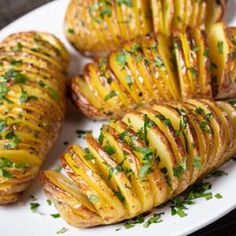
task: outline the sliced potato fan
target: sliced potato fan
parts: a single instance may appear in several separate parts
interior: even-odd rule
[[[82,76],[73,79],[71,84],[73,100],[76,105],[80,108],[85,115],[94,119],[103,119],[120,117],[127,112],[140,107],[148,108],[153,106],[157,102],[174,101],[192,98],[228,98],[236,96],[236,30],[232,27],[228,27],[223,23],[217,23],[212,26],[208,33],[199,29],[189,27],[183,32],[175,32],[171,38],[162,34],[140,37],[133,41],[128,42],[123,45],[122,49],[113,52],[107,57],[98,58],[95,62],[87,65]]]
[[[0,204],[6,204],[14,202],[18,199],[20,195],[37,175],[44,159],[47,154],[56,140],[64,116],[65,108],[65,76],[68,65],[69,56],[66,50],[60,41],[55,37],[47,33],[33,32],[25,32],[11,35],[0,44],[0,114],[0,130],[1,134],[0,145]]]
[[[184,0],[127,0],[123,1],[117,0],[71,0],[66,11],[65,22],[65,34],[70,43],[79,51],[87,55],[104,55],[120,47],[123,43],[136,37],[154,32],[162,33],[169,37],[174,31],[179,30],[183,31],[189,26],[195,27],[208,28],[216,22],[220,21],[223,17],[225,10],[226,0],[212,0],[208,1]]]
[[[84,228],[105,224],[110,224],[129,219],[149,211],[153,208],[161,205],[180,193],[204,176],[230,159],[236,153],[236,134],[235,119],[236,109],[234,105],[226,102],[215,102],[205,99],[196,100],[192,99],[184,102],[173,102],[155,105],[148,109],[141,109],[126,114],[122,120],[112,121],[102,126],[98,141],[89,134],[85,137],[88,147],[84,149],[77,145],[70,146],[62,158],[62,163],[68,177],[52,171],[45,171],[42,175],[42,180],[45,192],[55,205],[64,219],[71,225]]]

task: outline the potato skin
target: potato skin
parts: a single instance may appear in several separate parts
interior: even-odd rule
[[[122,44],[139,36],[149,34],[154,32],[163,33],[169,37],[175,30],[183,30],[189,26],[200,28],[208,28],[214,23],[219,21],[223,18],[225,10],[226,0],[217,1],[213,0],[207,1],[202,3],[200,2],[190,4],[191,1],[167,0],[162,1],[154,0],[147,0],[125,1],[121,2],[114,0],[108,0],[104,1],[100,0],[71,0],[68,6],[65,16],[65,34],[70,43],[80,52],[86,55],[91,56],[106,55],[110,52],[119,48]],[[190,16],[195,18],[190,20]]]
[[[43,171],[41,179],[46,193],[53,202],[64,219],[70,224],[77,227],[85,228],[116,223],[132,218],[164,203],[181,193],[188,187],[230,159],[236,151],[236,134],[235,117],[236,107],[226,102],[215,102],[205,99],[191,100],[183,102],[174,102],[155,105],[151,108],[127,113],[122,120],[112,121],[102,127],[99,139],[94,139],[90,133],[86,137],[88,148],[84,149],[77,145],[70,146],[61,158],[64,170],[69,178],[54,171]],[[181,155],[174,150],[174,146],[183,149]],[[200,149],[204,151],[208,149],[204,157],[200,157]],[[184,163],[184,167],[181,172],[178,166]],[[170,133],[173,128],[178,136]],[[208,148],[209,143],[213,143],[212,148]],[[222,125],[226,130],[221,130]],[[210,131],[215,131],[211,136]]]
[[[67,71],[69,60],[69,56],[67,51],[61,42],[54,36],[50,34],[42,32],[20,32],[9,36],[0,43],[0,73],[1,81],[0,85],[1,89],[0,118],[1,125],[0,154],[0,167],[1,171],[0,180],[0,204],[7,204],[16,202],[19,198],[21,194],[38,174],[43,161],[57,139],[62,123],[65,111],[65,75]]]

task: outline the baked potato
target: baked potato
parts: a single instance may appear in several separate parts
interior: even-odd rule
[[[57,38],[50,34],[41,32],[24,32],[11,35],[1,42],[0,48],[0,138],[0,204],[6,204],[16,202],[20,195],[37,175],[44,159],[47,154],[56,140],[63,120],[65,109],[65,79],[67,71],[69,58],[68,53],[62,44]]]
[[[190,99],[183,102],[172,102],[154,105],[148,109],[141,109],[128,113],[120,120],[112,121],[102,126],[98,141],[87,133],[86,139],[88,147],[84,148],[77,145],[71,145],[61,158],[61,162],[68,177],[54,171],[47,170],[42,173],[42,181],[45,192],[55,205],[64,219],[71,225],[83,228],[119,222],[149,211],[181,193],[198,180],[230,159],[236,152],[236,106],[226,102],[216,102],[206,99]]]
[[[208,28],[214,23],[220,21],[223,17],[225,10],[226,0],[212,0],[204,1],[188,0],[186,1],[180,0],[98,0],[71,0],[65,15],[65,34],[70,43],[80,52],[87,55],[104,55],[120,47],[125,42],[135,38],[141,35],[145,35],[154,32],[160,32],[169,37],[175,30],[183,30],[188,26],[195,27]]]
[[[84,69],[83,74],[73,79],[71,83],[71,89],[72,99],[75,105],[87,116],[93,119],[119,118],[127,112],[140,107],[148,108],[157,102],[184,100],[191,98],[228,98],[236,96],[236,30],[232,27],[228,27],[223,23],[216,23],[210,28],[208,33],[199,29],[188,27],[185,32],[175,32],[171,38],[169,38],[162,34],[140,37],[133,41],[128,42],[123,45],[122,49],[113,52],[107,57],[97,57],[94,63],[87,64]]]

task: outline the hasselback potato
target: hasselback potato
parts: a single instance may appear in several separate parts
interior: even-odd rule
[[[20,195],[29,185],[33,178],[35,178],[45,157],[56,140],[64,116],[65,108],[65,78],[67,70],[69,58],[68,53],[62,44],[57,38],[50,34],[41,32],[24,32],[11,35],[4,40],[0,45],[0,204],[7,204],[17,201]]]
[[[207,28],[212,24],[222,19],[225,11],[226,0],[213,0],[203,1],[189,0],[185,1],[181,0],[85,0],[71,0],[66,13],[65,20],[65,32],[68,39],[80,52],[90,55],[97,55],[105,54],[121,46],[123,42],[133,39],[138,36],[148,34],[152,32],[160,32],[168,36],[176,30],[184,30],[187,26]]]
[[[94,63],[90,63],[85,66],[83,74],[73,79],[71,84],[73,101],[82,111],[86,115],[94,119],[103,119],[120,117],[128,111],[132,110],[138,107],[150,107],[157,102],[170,101],[192,98],[212,98],[212,92],[215,99],[224,98],[229,98],[236,95],[236,30],[232,27],[228,27],[223,23],[216,23],[211,28],[207,34],[202,30],[194,28],[188,28],[184,33],[175,32],[171,38],[168,38],[162,34],[147,36],[143,36],[133,41],[124,44],[123,48],[110,54],[109,57],[98,57]]]
[[[109,224],[128,219],[150,210],[154,207],[158,206],[184,191],[188,187],[204,176],[230,159],[236,152],[236,108],[235,103],[215,102],[205,99],[191,99],[184,102],[173,102],[154,105],[149,109],[143,109],[131,112],[125,115],[122,120],[112,121],[102,127],[98,141],[90,133],[86,137],[88,147],[84,149],[77,145],[70,146],[61,159],[64,168],[69,178],[55,171],[45,171],[42,176],[45,192],[54,203],[62,216],[69,224],[79,227],[90,227],[103,224]]]

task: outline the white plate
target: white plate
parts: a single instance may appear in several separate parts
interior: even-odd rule
[[[217,179],[211,179],[213,185],[212,192],[221,194],[223,198],[219,200],[215,198],[209,201],[202,199],[197,200],[197,204],[189,207],[188,216],[184,218],[176,216],[171,216],[169,206],[164,209],[165,214],[162,223],[152,225],[148,228],[144,228],[140,225],[128,230],[122,228],[119,232],[115,229],[122,227],[122,224],[112,226],[100,227],[92,229],[82,230],[74,228],[66,224],[61,218],[55,219],[49,215],[57,212],[53,206],[49,206],[46,201],[47,199],[43,193],[40,184],[38,180],[34,181],[31,188],[25,194],[20,203],[10,206],[0,207],[0,235],[11,236],[21,235],[28,236],[47,236],[56,235],[56,232],[64,227],[69,229],[64,235],[72,236],[76,235],[85,236],[106,236],[115,235],[122,236],[131,235],[140,236],[146,234],[150,236],[155,235],[169,235],[185,235],[195,231],[218,219],[236,207],[236,191],[235,187],[236,171],[236,163],[232,161],[220,168],[230,174]],[[20,31],[35,30],[50,32],[58,36],[66,45],[70,51],[72,56],[72,63],[70,72],[71,76],[81,70],[83,65],[87,60],[79,56],[70,46],[66,41],[63,32],[63,23],[64,13],[69,0],[57,0],[31,12],[0,31],[0,40],[12,33]],[[65,149],[64,141],[83,144],[83,140],[78,138],[76,134],[76,129],[93,130],[94,134],[98,134],[100,123],[90,121],[81,116],[76,110],[70,108],[66,118],[63,130],[59,141],[44,165],[43,169],[50,169],[55,168],[58,164],[58,158]],[[236,15],[234,16],[236,9],[236,1],[229,1],[228,10],[226,20],[230,25],[236,25]],[[40,204],[39,213],[32,213],[30,209],[30,204],[32,200],[29,195],[35,196]]]

